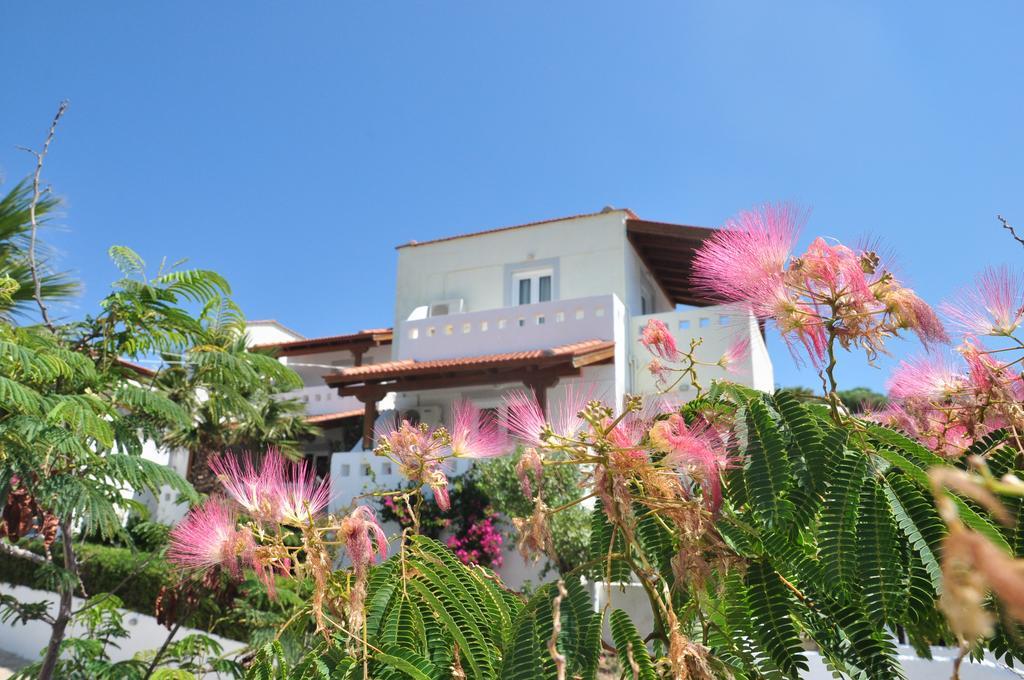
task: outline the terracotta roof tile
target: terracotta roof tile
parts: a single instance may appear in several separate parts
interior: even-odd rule
[[[393,377],[428,373],[440,370],[535,362],[562,359],[575,359],[601,353],[614,348],[614,341],[594,339],[550,348],[467,357],[450,358],[424,361],[400,360],[349,368],[324,376],[328,385],[387,379]]]

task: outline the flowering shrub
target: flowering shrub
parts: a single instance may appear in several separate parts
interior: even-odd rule
[[[503,562],[502,548],[503,538],[496,526],[497,515],[492,515],[471,523],[465,531],[452,535],[447,539],[446,544],[464,564],[471,565],[477,564],[488,567],[497,568],[501,567]]]
[[[777,325],[792,349],[820,369],[826,403],[802,403],[785,390],[770,395],[725,382],[698,384],[699,343],[680,349],[665,326],[651,322],[643,336],[665,384],[690,380],[697,396],[680,408],[658,399],[608,404],[572,390],[550,417],[529,392],[508,395],[502,426],[514,439],[506,443],[493,423],[462,403],[447,428],[396,423],[379,431],[376,453],[397,463],[412,485],[407,489],[377,493],[409,517],[393,558],[383,561],[386,540],[367,505],[341,518],[316,516],[320,496],[303,471],[268,458],[261,469],[224,466],[226,489],[251,518],[237,525],[231,509],[213,500],[180,529],[174,555],[185,565],[251,566],[264,573],[311,574],[316,585],[310,605],[325,641],[294,666],[271,643],[256,656],[252,677],[552,678],[595,678],[602,646],[611,646],[632,678],[798,677],[808,666],[805,649],[813,644],[835,674],[855,678],[900,678],[893,631],[900,631],[919,649],[956,639],[965,654],[982,642],[1007,662],[1024,657],[1017,619],[1024,614],[1024,569],[1016,558],[1024,549],[1015,515],[1024,507],[1024,485],[1015,473],[1021,459],[1019,359],[1000,360],[1003,351],[1024,352],[1014,337],[1024,304],[1017,281],[1003,273],[988,274],[945,313],[972,331],[958,350],[966,367],[958,373],[933,359],[905,364],[892,379],[893,407],[859,418],[841,402],[834,370],[841,351],[859,349],[873,359],[890,340],[909,330],[934,352],[948,337],[934,310],[887,271],[876,254],[816,239],[800,257],[791,257],[800,216],[790,207],[769,207],[740,215],[706,243],[695,260],[695,276],[713,294]],[[493,458],[513,446],[524,447],[514,467],[529,509],[514,521],[519,551],[530,558],[554,552],[551,518],[593,500],[589,556],[528,597],[507,590],[480,559],[490,535],[485,518],[475,533],[451,541],[461,560],[440,543],[419,534],[424,506],[450,507],[446,465],[452,457]],[[583,576],[602,582],[614,607],[611,583],[632,580],[646,594],[654,624],[641,632],[622,609],[594,612]],[[551,469],[578,468],[581,493],[555,506],[544,482]],[[302,548],[288,548],[274,524],[292,526],[302,534]],[[334,572],[335,547],[344,548],[353,567]],[[713,365],[730,366],[747,348],[737,344]],[[1010,347],[986,349],[975,337],[984,331]],[[293,492],[286,512],[275,504],[285,488]],[[613,640],[601,640],[606,616]]]

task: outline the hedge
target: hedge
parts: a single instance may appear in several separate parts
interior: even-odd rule
[[[75,545],[80,564],[80,572],[85,590],[89,595],[115,590],[126,608],[138,612],[152,615],[157,594],[172,570],[167,562],[153,553],[95,544],[83,543]],[[0,554],[0,581],[47,590],[51,589],[41,576],[42,567],[27,560]],[[39,554],[44,554],[42,543],[38,541],[21,541],[18,546]],[[59,541],[50,548],[57,565],[63,565],[63,554]]]

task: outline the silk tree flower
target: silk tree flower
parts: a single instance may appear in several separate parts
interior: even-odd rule
[[[765,288],[765,282],[780,280],[797,238],[802,218],[794,206],[786,204],[772,205],[768,204],[757,210],[745,211],[727,221],[723,228],[715,232],[694,257],[692,279],[697,286],[724,302],[742,302],[756,300]]]
[[[977,276],[973,287],[961,290],[954,299],[941,305],[940,310],[953,324],[966,333],[993,336],[1008,336],[1015,332],[1024,318],[1024,277],[1005,266],[987,268]]]
[[[489,458],[505,455],[508,451],[508,446],[499,429],[496,419],[489,413],[483,412],[468,400],[461,400],[453,405],[450,429],[451,435],[451,451],[454,456],[468,458]]]
[[[719,358],[718,365],[734,375],[740,371],[739,363],[748,357],[750,353],[750,340],[746,337],[740,337],[732,343],[723,355]]]
[[[275,450],[267,453],[267,458],[277,458],[270,464],[272,469],[280,471],[280,476],[275,481],[270,490],[271,497],[277,504],[281,523],[297,526],[304,526],[310,523],[315,516],[327,508],[331,496],[329,479],[317,480],[314,468],[305,461],[298,463],[284,461],[280,453]]]
[[[945,358],[939,356],[916,357],[907,361],[901,361],[886,383],[889,396],[895,399],[915,399],[936,400],[950,397],[961,391],[966,385],[966,377]]]
[[[226,453],[211,459],[209,465],[228,495],[240,506],[244,513],[256,519],[275,523],[281,520],[281,511],[273,494],[279,486],[283,472],[281,468],[282,460],[279,456],[273,455],[270,449],[258,469],[254,464],[252,454],[248,453],[238,454]]]
[[[239,456],[228,454],[212,459],[210,465],[230,497],[236,501],[245,513],[259,520],[296,526],[303,526],[327,507],[330,497],[330,485],[327,479],[317,482],[314,469],[305,461],[298,463],[286,460],[279,450],[270,447],[264,455],[257,469],[248,455],[242,463]]]
[[[547,434],[554,434],[556,439],[553,443],[558,444],[557,438],[572,439],[579,433],[586,421],[579,415],[593,395],[593,389],[583,390],[571,384],[566,386],[561,401],[553,419],[549,421],[540,406],[534,393],[518,390],[507,394],[504,399],[504,417],[500,419],[499,424],[526,444],[538,448],[547,448],[551,445],[547,440]]]
[[[721,474],[731,464],[726,443],[710,425],[702,419],[689,426],[680,414],[671,414],[668,419],[659,421],[651,428],[649,436],[651,444],[656,450],[666,454],[663,460],[664,464],[683,469],[704,488],[706,505],[714,512],[721,505]]]
[[[350,560],[357,571],[363,570],[378,559],[383,560],[387,557],[388,544],[386,535],[376,518],[374,511],[369,506],[358,506],[342,520],[340,527],[340,537],[344,543]]]
[[[533,498],[534,483],[539,493],[541,481],[543,474],[543,462],[535,447],[528,447],[524,451],[516,465],[515,471],[525,498]],[[533,480],[530,479],[532,474]]]
[[[250,562],[253,545],[252,533],[237,528],[237,518],[233,510],[219,499],[214,498],[195,508],[170,532],[168,559],[186,568],[205,570],[221,565],[236,578],[240,575],[240,563]]]
[[[648,320],[642,332],[640,340],[642,345],[655,356],[668,361],[677,361],[679,357],[679,352],[674,337],[665,323],[661,320],[652,318]]]

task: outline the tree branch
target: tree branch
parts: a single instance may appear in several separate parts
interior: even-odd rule
[[[43,556],[20,547],[16,546],[5,541],[0,541],[0,553],[15,557],[22,558],[37,564],[42,565],[47,564],[47,559]]]
[[[1019,243],[1024,247],[1024,237],[1018,236],[1013,226],[1001,215],[997,215],[997,219],[1002,223],[1003,228],[1010,232],[1011,236]]]
[[[37,206],[43,194],[50,190],[41,188],[40,179],[44,161],[55,135],[56,127],[67,109],[69,101],[64,100],[60,104],[51,124],[41,151],[20,147],[31,154],[36,158],[36,165],[33,177],[33,193],[29,208],[31,231],[28,255],[30,270],[34,286],[34,298],[40,310],[43,322],[51,331],[55,330],[48,313],[48,309],[42,297],[42,285],[38,270],[36,255],[36,248],[38,224],[37,217]]]

